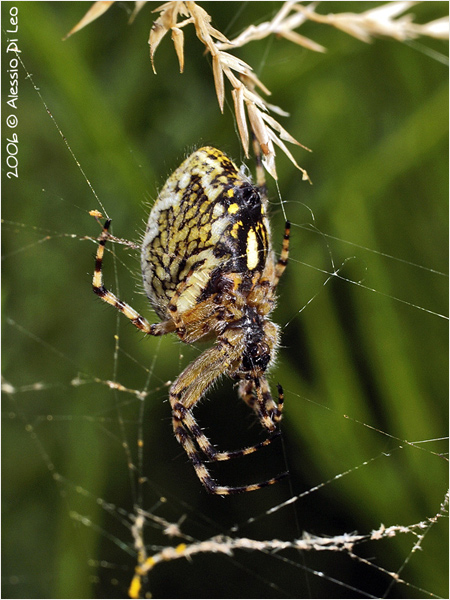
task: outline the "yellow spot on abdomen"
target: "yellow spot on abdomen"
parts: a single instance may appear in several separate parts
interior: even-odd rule
[[[242,223],[239,222],[234,224],[231,230],[231,236],[235,238],[236,239],[238,239],[238,234],[240,226],[242,226]]]
[[[259,262],[258,245],[255,229],[250,228],[247,238],[247,246],[246,250],[247,260],[247,268],[250,270],[255,269]]]
[[[239,205],[236,203],[232,203],[228,208],[228,212],[229,214],[233,214],[237,213],[239,209]]]

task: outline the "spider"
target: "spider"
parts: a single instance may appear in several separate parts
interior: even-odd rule
[[[225,495],[253,491],[275,483],[288,474],[284,473],[265,481],[238,487],[219,485],[212,477],[206,465],[209,461],[222,461],[250,454],[269,444],[278,433],[278,426],[282,416],[283,390],[278,385],[278,400],[274,402],[265,374],[274,361],[279,341],[279,328],[268,318],[275,305],[275,292],[288,260],[290,223],[286,222],[281,255],[277,262],[272,246],[263,173],[259,156],[257,162],[258,186],[253,185],[250,179],[220,150],[207,146],[194,151],[168,178],[151,210],[142,243],[141,254],[141,267],[144,289],[155,311],[162,321],[151,325],[146,319],[104,287],[102,271],[104,250],[111,221],[106,221],[99,239],[92,289],[100,298],[120,311],[139,329],[148,335],[159,336],[174,332],[185,343],[214,339],[214,345],[206,350],[183,371],[172,385],[169,393],[175,437],[185,450],[203,486],[212,494]],[[193,409],[207,391],[224,374],[238,382],[238,394],[255,412],[270,437],[258,444],[234,451],[218,451],[202,431],[193,415]]]

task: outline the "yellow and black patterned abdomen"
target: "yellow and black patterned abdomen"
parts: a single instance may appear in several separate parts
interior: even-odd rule
[[[177,303],[178,312],[182,313],[217,292],[222,274],[241,274],[248,287],[263,270],[269,253],[271,252],[269,226],[266,216],[265,203],[258,190],[244,174],[238,170],[231,160],[220,151],[212,147],[203,147],[190,155],[168,179],[151,210],[142,245],[141,261],[144,289],[156,312],[164,320],[167,316],[167,307],[178,286],[189,277]]]

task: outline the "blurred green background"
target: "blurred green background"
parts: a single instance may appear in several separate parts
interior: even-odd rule
[[[328,48],[327,54],[316,54],[274,37],[237,50],[273,93],[270,101],[291,113],[281,123],[314,153],[293,148],[297,161],[306,168],[314,184],[310,187],[280,151],[278,157],[279,189],[293,226],[290,265],[279,287],[280,299],[273,319],[283,327],[282,349],[269,381],[283,384],[286,399],[282,441],[259,454],[213,469],[222,484],[251,483],[289,468],[290,480],[258,493],[224,499],[207,496],[172,434],[166,382],[174,379],[201,349],[182,346],[173,338],[146,340],[124,319],[93,297],[91,283],[98,226],[87,211],[101,209],[34,89],[20,68],[18,111],[19,179],[8,179],[3,159],[3,375],[7,383],[3,411],[3,598],[125,598],[135,561],[128,517],[135,505],[175,523],[185,515],[182,531],[201,540],[239,525],[236,535],[265,539],[294,539],[304,532],[329,535],[421,521],[436,514],[447,487],[446,441],[448,417],[448,348],[447,333],[448,273],[448,71],[429,51],[446,52],[445,43],[424,39],[409,45],[382,39],[368,45],[330,28],[307,23],[300,31]],[[146,5],[131,26],[127,22],[132,3],[117,3],[101,18],[66,41],[61,39],[86,12],[89,2],[19,2],[19,38],[22,60],[111,219],[117,236],[138,242],[151,203],[168,175],[194,146],[213,143],[239,161],[243,159],[229,103],[221,116],[215,96],[210,63],[191,28],[185,27],[185,73],[180,76],[172,43],[167,37],[156,51],[157,76],[151,72],[147,40],[157,2]],[[375,563],[375,568],[336,553],[204,555],[161,565],[151,575],[149,589],[156,598],[402,597],[447,596],[447,530],[442,518],[424,537],[421,552],[411,553],[416,538],[410,534],[358,547],[355,553]],[[233,449],[261,440],[264,433],[225,380],[196,411],[201,424],[221,449]],[[138,253],[115,245],[105,259],[105,283],[152,320],[153,316],[140,289]],[[232,38],[248,25],[271,19],[281,2],[203,2],[217,28]],[[283,220],[277,188],[269,181],[275,247],[281,247]],[[445,15],[448,3],[426,2],[413,7],[419,23]],[[370,2],[321,2],[319,12],[361,11],[378,4]],[[166,538],[151,520],[144,534],[151,551],[180,540]],[[9,113],[6,33],[2,33],[3,122]],[[128,461],[139,464],[137,446],[141,436],[144,442],[141,464],[146,481],[139,485]],[[143,402],[134,394],[107,388],[108,379],[148,394]],[[304,498],[272,515],[264,514],[269,508],[305,491]],[[399,572],[407,584],[395,583],[381,571]],[[4,31],[12,2],[1,3]],[[3,151],[10,130],[3,128]]]

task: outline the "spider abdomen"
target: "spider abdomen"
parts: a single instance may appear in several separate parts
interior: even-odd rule
[[[177,308],[179,315],[192,308],[212,295],[221,293],[220,288],[229,285],[222,275],[237,274],[243,289],[250,290],[264,269],[268,256],[271,251],[269,228],[264,202],[258,190],[224,153],[212,147],[204,147],[191,154],[169,178],[160,193],[151,211],[143,241],[141,255],[141,267],[145,292],[160,318],[168,319],[168,307],[176,289],[185,282],[177,300]]]

